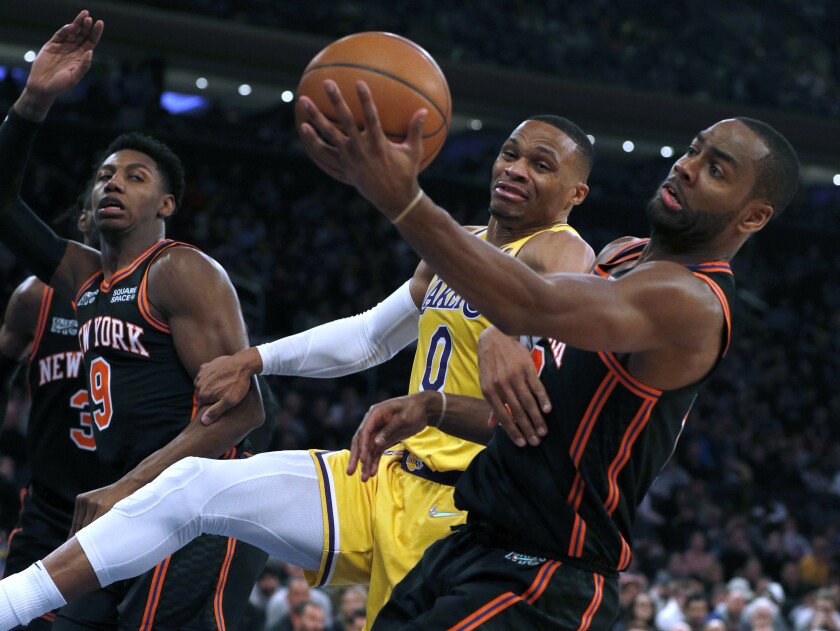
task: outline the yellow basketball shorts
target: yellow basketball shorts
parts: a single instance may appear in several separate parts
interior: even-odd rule
[[[455,509],[453,500],[454,484],[461,472],[433,472],[420,459],[401,449],[385,451],[375,477],[363,483],[358,472],[351,476],[346,475],[349,450],[333,452],[310,450],[318,472],[324,519],[324,544],[321,565],[317,572],[304,572],[311,585],[370,584],[367,608],[369,626],[390,595],[392,589],[420,559],[428,545],[451,533],[451,526],[465,523],[466,513]]]

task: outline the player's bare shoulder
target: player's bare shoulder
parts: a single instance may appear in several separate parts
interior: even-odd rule
[[[216,260],[200,250],[187,244],[175,244],[159,254],[149,267],[147,289],[148,300],[164,313],[180,311],[193,305],[204,304],[208,299],[221,293],[233,292],[232,284],[226,271]]]
[[[18,285],[12,294],[6,307],[3,324],[7,329],[27,333],[33,333],[37,323],[46,285],[35,276],[30,276]]]
[[[517,258],[535,271],[545,274],[562,272],[587,273],[592,269],[596,259],[594,251],[590,245],[580,236],[572,230],[546,230],[536,234],[525,243],[517,254]]]

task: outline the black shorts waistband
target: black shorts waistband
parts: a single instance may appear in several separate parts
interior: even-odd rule
[[[408,473],[427,480],[440,484],[448,486],[455,486],[463,472],[459,470],[441,471],[434,471],[418,457],[406,450],[404,450],[401,457],[401,468]]]
[[[619,573],[617,569],[606,564],[590,559],[571,557],[556,550],[549,549],[534,542],[525,537],[503,529],[488,521],[468,516],[467,523],[460,526],[453,526],[452,530],[458,530],[465,529],[474,534],[478,541],[487,546],[499,548],[508,548],[513,551],[562,562],[589,572],[594,572],[607,577],[617,577]]]

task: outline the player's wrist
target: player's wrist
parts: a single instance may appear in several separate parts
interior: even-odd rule
[[[418,187],[417,191],[412,196],[397,212],[389,215],[391,222],[395,225],[404,220],[417,206],[421,201],[424,195],[424,191]]]
[[[257,347],[250,347],[236,352],[235,357],[239,365],[240,371],[243,375],[249,378],[256,375],[262,374],[264,367],[262,356]]]
[[[38,89],[26,86],[18,99],[15,103],[12,109],[18,116],[26,121],[34,123],[41,123],[46,117],[56,98]]]
[[[425,391],[426,400],[424,401],[426,413],[426,423],[428,427],[439,428],[444,419],[446,414],[447,404],[446,394],[442,391]]]

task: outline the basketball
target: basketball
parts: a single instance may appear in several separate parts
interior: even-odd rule
[[[308,96],[327,117],[336,123],[335,111],[324,90],[323,82],[327,79],[335,81],[361,129],[364,125],[362,109],[356,90],[356,82],[362,80],[368,84],[378,112],[383,131],[390,140],[400,142],[405,139],[409,123],[414,113],[423,107],[428,110],[423,130],[423,158],[420,166],[421,170],[428,166],[441,149],[448,133],[451,120],[451,97],[445,76],[430,54],[411,40],[398,35],[382,32],[363,32],[344,37],[330,44],[316,55],[305,69],[297,89],[297,96]],[[342,179],[338,167],[315,160],[320,167],[338,179]],[[297,127],[309,118],[299,103],[294,111]]]

